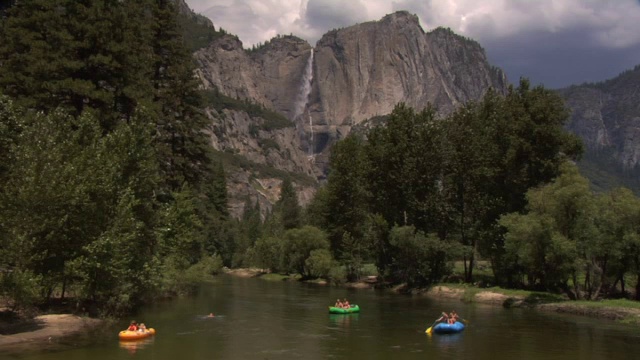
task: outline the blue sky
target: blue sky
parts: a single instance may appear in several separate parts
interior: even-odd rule
[[[245,47],[267,40],[279,34],[294,34],[314,44],[323,34],[332,29],[378,19],[394,11],[406,10],[417,15],[425,32],[440,26],[449,27],[457,33],[478,41],[486,50],[490,63],[503,69],[512,83],[517,83],[519,77],[526,76],[535,84],[542,84],[552,89],[580,83],[606,80],[640,64],[640,0],[185,0],[195,12],[208,16],[215,25],[239,36]]]

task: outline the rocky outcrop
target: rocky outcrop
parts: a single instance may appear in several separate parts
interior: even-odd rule
[[[591,150],[608,150],[612,152],[615,159],[627,169],[633,168],[639,164],[640,160],[640,65],[632,70],[625,72],[613,79],[595,84],[587,84],[572,86],[558,91],[566,101],[567,106],[571,109],[571,118],[567,128],[581,137],[586,147]]]

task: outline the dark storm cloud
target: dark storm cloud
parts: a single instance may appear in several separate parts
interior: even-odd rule
[[[610,48],[596,44],[590,39],[585,37],[584,28],[560,33],[538,32],[523,34],[517,37],[495,40],[487,40],[482,45],[486,49],[489,60],[492,64],[501,68],[505,71],[510,82],[517,83],[520,77],[528,77],[533,84],[541,84],[551,88],[558,88],[585,82],[597,82],[615,77],[621,72],[632,68],[640,63],[640,45],[617,48]]]

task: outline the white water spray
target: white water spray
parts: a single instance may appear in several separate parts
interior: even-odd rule
[[[310,95],[313,77],[313,66],[314,52],[312,48],[303,74],[303,76],[300,91],[298,98],[295,105],[294,118],[295,120],[302,116],[305,110],[308,103],[308,99],[309,95]],[[308,114],[309,124],[309,154],[312,155],[313,151],[313,140],[314,136],[313,131],[313,123],[312,118],[310,114]]]

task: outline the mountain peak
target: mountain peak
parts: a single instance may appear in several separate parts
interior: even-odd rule
[[[384,22],[408,22],[413,23],[419,25],[419,20],[418,16],[409,12],[405,10],[401,10],[385,16],[379,21]]]

